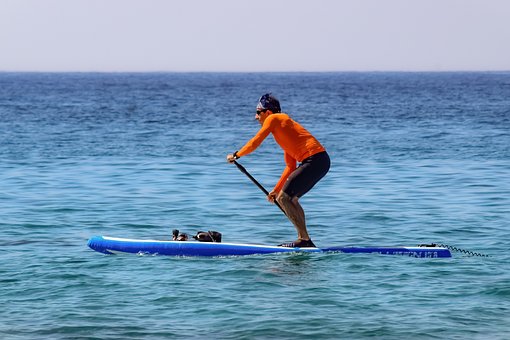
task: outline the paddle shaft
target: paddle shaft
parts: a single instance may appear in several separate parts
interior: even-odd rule
[[[236,161],[234,160],[233,162],[241,172],[245,174],[248,178],[262,190],[265,194],[267,196],[270,194],[243,166]],[[286,215],[285,211],[283,209],[277,201],[275,200],[274,202],[282,212]]]

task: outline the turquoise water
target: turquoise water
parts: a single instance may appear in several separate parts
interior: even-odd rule
[[[36,74],[0,73],[0,250],[0,337],[7,339],[174,339],[189,338],[248,339],[361,339],[365,338],[466,339],[507,339],[510,332],[510,225],[510,73],[344,73],[318,74]],[[139,238],[170,239],[173,228],[192,233],[201,230],[221,230],[224,241],[272,244],[293,240],[296,234],[288,221],[237,168],[225,162],[226,154],[236,150],[258,130],[253,111],[259,95],[270,90],[280,97],[283,109],[306,127],[327,147],[333,161],[330,173],[301,201],[307,214],[310,234],[318,246],[410,245],[439,242],[490,255],[486,257],[472,257],[457,252],[452,259],[425,259],[357,254],[287,254],[218,258],[179,258],[144,256],[104,256],[85,247],[89,236],[98,235]],[[273,186],[283,169],[282,153],[270,137],[255,153],[239,160],[268,190]]]

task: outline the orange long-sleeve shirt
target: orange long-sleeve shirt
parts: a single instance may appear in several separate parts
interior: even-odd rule
[[[301,162],[305,159],[317,153],[325,151],[325,148],[302,126],[290,118],[287,114],[281,113],[272,114],[267,117],[258,133],[237,152],[238,157],[244,156],[254,151],[264,140],[271,132],[275,140],[284,151],[284,157],[286,166],[278,182],[273,190],[278,193],[282,188],[289,175],[296,169],[296,162]]]

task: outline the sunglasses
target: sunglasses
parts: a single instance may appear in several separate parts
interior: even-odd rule
[[[266,112],[267,110],[268,112],[268,109],[264,109],[262,110],[258,110],[256,111],[256,115],[259,115]]]

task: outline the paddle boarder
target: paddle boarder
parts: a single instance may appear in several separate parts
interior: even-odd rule
[[[280,103],[270,92],[260,97],[256,110],[255,118],[262,126],[255,136],[240,149],[232,154],[227,154],[227,161],[232,163],[237,159],[254,151],[271,132],[278,145],[284,150],[284,158],[286,166],[279,180],[267,197],[271,203],[278,202],[281,206],[289,219],[295,227],[297,232],[297,241],[281,244],[281,246],[292,247],[315,247],[307,231],[304,211],[298,200],[305,194],[321,179],[325,176],[330,167],[330,159],[325,149],[314,136],[301,125],[289,117],[289,115],[281,112]]]

